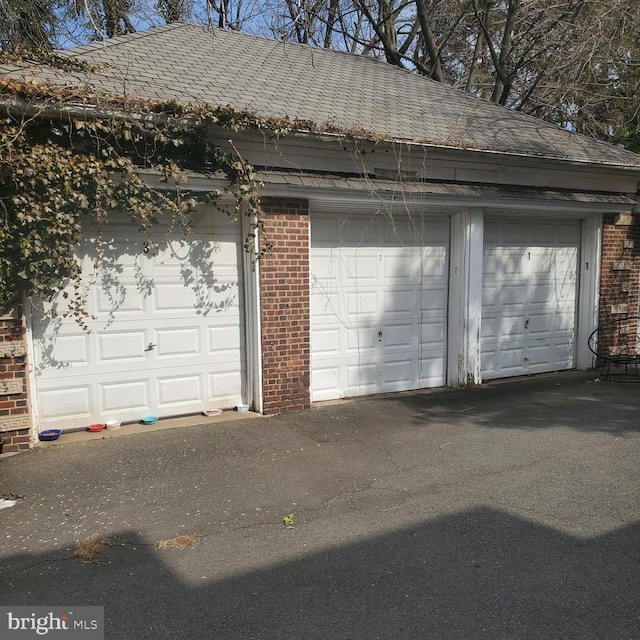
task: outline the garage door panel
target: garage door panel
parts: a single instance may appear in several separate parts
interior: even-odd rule
[[[393,232],[384,218],[360,214],[311,214],[311,323],[312,399],[316,401],[349,396],[417,388],[426,383],[430,386],[444,384],[443,354],[446,337],[447,277],[448,265],[448,221],[427,222],[423,226],[426,245],[420,247],[413,223],[408,223],[400,233]],[[439,354],[421,361],[421,353],[432,348]],[[329,229],[335,232],[332,249],[327,246],[331,240]],[[326,221],[336,218],[340,221],[337,225]],[[446,246],[427,244],[432,240]],[[359,246],[353,246],[355,237]],[[424,366],[430,368],[425,375]]]
[[[414,215],[398,215],[394,216],[392,223],[383,225],[381,238],[384,245],[421,246],[426,241],[431,247],[439,244],[448,245],[449,235],[449,222],[446,218],[441,220],[433,219],[426,221],[418,214]]]
[[[378,256],[369,255],[363,251],[350,251],[344,257],[344,279],[348,282],[366,286],[367,283],[373,283],[377,282],[378,276],[377,272]]]
[[[552,337],[554,333],[555,315],[554,313],[546,313],[532,313],[528,315],[528,332],[531,337],[537,339],[548,338]]]
[[[422,272],[423,278],[438,278],[444,281],[448,281],[448,251],[447,247],[437,247],[429,246],[429,251],[421,256]],[[429,241],[427,237],[426,242]]]
[[[87,367],[91,362],[91,353],[90,340],[88,334],[76,335],[62,335],[58,333],[55,338],[46,338],[35,342],[35,349],[36,369],[41,370],[46,368],[51,369],[51,376],[56,375],[54,370],[66,369],[70,367]]]
[[[446,251],[449,241],[449,229],[450,223],[447,217],[427,219],[418,213],[414,215],[395,215],[392,221],[383,220],[383,224],[380,226],[381,232],[378,237],[384,246],[417,247],[427,245],[431,247],[443,246]]]
[[[378,307],[378,290],[360,290],[351,288],[344,291],[346,306],[346,315],[347,321],[355,321],[359,318],[362,322],[368,316],[376,316]]]
[[[498,333],[499,340],[514,340],[521,339],[525,333],[524,321],[520,315],[513,316],[505,315],[499,316],[499,335]]]
[[[377,352],[379,346],[377,326],[361,327],[356,330],[347,328],[343,329],[346,337],[346,347],[343,352],[348,356],[354,357],[361,356],[371,356]]]
[[[204,314],[216,307],[216,303],[210,298],[209,290],[205,288],[199,291],[195,291],[187,288],[181,283],[173,284],[156,284],[154,288],[154,311],[157,313],[178,312],[189,311],[194,308],[198,314]],[[218,305],[231,306],[233,299],[220,298],[217,303]]]
[[[319,286],[312,286],[310,293],[311,294],[310,313],[315,318],[318,323],[323,323],[327,322],[332,323],[337,322],[338,314],[338,294],[329,291]]]
[[[526,222],[520,221],[503,221],[501,225],[495,227],[495,229],[498,233],[497,241],[502,245],[517,244],[523,245],[528,242],[530,235],[529,236],[530,231],[527,226]]]
[[[416,295],[415,287],[401,287],[392,289],[385,288],[381,292],[381,303],[383,314],[391,316],[411,316],[417,318],[420,307],[420,297]]]
[[[140,315],[144,314],[144,297],[136,283],[125,283],[120,280],[115,284],[113,278],[101,278],[100,283],[100,287],[97,291],[97,305],[96,310],[99,317],[113,312],[117,310],[119,314],[127,312]]]
[[[318,249],[324,247],[329,253],[336,248],[335,239],[340,235],[340,226],[345,220],[337,216],[315,216],[313,223],[313,240],[315,248]],[[319,256],[326,252],[319,251],[310,256],[311,260],[317,260]]]
[[[420,277],[420,264],[413,253],[408,251],[403,255],[398,253],[392,254],[387,251],[383,257],[381,254],[379,262],[382,268],[381,281],[386,284],[392,286],[402,286],[413,283]]]
[[[342,231],[344,240],[350,245],[359,247],[373,244],[377,244],[378,236],[378,227],[375,214],[369,215],[354,214],[346,216],[348,217],[339,223]]]
[[[527,291],[524,285],[517,283],[504,283],[501,287],[497,284],[486,283],[483,287],[482,298],[483,309],[490,310],[497,313],[501,308],[514,307],[518,309],[524,305],[527,299]]]
[[[560,298],[557,283],[553,281],[539,279],[537,280],[532,280],[528,289],[528,295],[526,301],[527,305],[540,305],[545,306],[550,302],[555,305]]]
[[[65,420],[70,418],[73,419],[90,420],[92,416],[92,385],[87,383],[68,386],[63,393],[56,389],[44,389],[39,392],[38,400],[39,404],[39,410],[43,412],[48,416],[54,419]],[[61,424],[61,428],[65,425]]]
[[[36,355],[36,382],[40,427],[83,428],[89,419],[94,422],[116,417],[124,421],[137,420],[146,412],[166,416],[199,411],[217,402],[229,408],[242,400],[242,383],[245,364],[241,266],[241,236],[239,222],[229,223],[225,215],[208,208],[208,216],[221,218],[214,224],[225,231],[214,237],[198,233],[186,240],[162,238],[145,246],[146,238],[129,225],[109,227],[104,260],[96,277],[93,265],[96,246],[95,241],[84,241],[79,250],[88,271],[83,275],[83,282],[96,281],[88,291],[88,308],[97,318],[86,320],[90,333],[84,333],[72,319],[52,319],[34,314],[32,326]],[[224,397],[212,397],[210,373],[222,374],[217,386],[225,388]]]
[[[447,284],[434,286],[424,285],[423,284],[419,298],[420,311],[423,317],[438,317],[445,320],[447,314],[448,294]]]
[[[486,277],[494,276],[495,279],[505,280],[511,278],[518,278],[526,272],[526,255],[520,247],[513,248],[487,247],[485,251],[483,271],[483,275]]]
[[[310,267],[313,274],[311,281],[312,286],[316,283],[323,283],[319,286],[328,286],[327,282],[334,282],[337,277],[337,273],[336,269],[338,265],[339,256],[335,250],[331,248],[324,248],[316,247],[316,249],[310,257]]]
[[[419,329],[417,321],[403,322],[405,323],[389,322],[385,324],[384,331],[380,330],[378,340],[380,343],[383,351],[394,353],[403,350],[413,350],[417,348]]]
[[[496,343],[500,334],[500,320],[497,316],[483,315],[481,326],[481,335],[483,358],[484,356],[485,343],[487,346],[491,343]]]
[[[443,351],[443,345],[446,339],[446,324],[442,318],[438,318],[430,319],[424,318],[419,328],[420,334],[420,347],[424,350],[435,349],[439,351]]]
[[[556,253],[555,274],[557,278],[563,278],[571,280],[573,282],[577,282],[577,275],[574,268],[578,256],[578,252],[577,248],[568,248]]]
[[[556,363],[553,346],[549,344],[534,345],[534,344],[529,346],[526,351],[529,367],[547,366],[551,363]]]
[[[237,402],[238,394],[238,389],[242,389],[243,383],[242,371],[239,369],[237,361],[228,363],[223,363],[208,372],[208,387],[206,399],[207,405],[212,408],[227,408]]]
[[[186,374],[180,376],[174,375],[161,377],[156,379],[156,386],[158,402],[159,409],[169,409],[198,403],[203,396],[201,376],[197,374]]]
[[[381,383],[384,388],[390,392],[411,389],[416,385],[416,376],[417,378],[416,363],[413,358],[409,357],[402,358],[397,357],[392,359],[387,359],[382,366],[382,378]]]
[[[345,397],[346,391],[346,385],[343,386],[344,377],[341,372],[343,365],[337,364],[335,358],[329,362],[323,361],[319,362],[315,360],[312,364],[313,378],[313,395],[315,401],[322,401]]]
[[[483,368],[487,365],[487,370],[497,374],[503,373],[505,376],[514,375],[519,375],[525,355],[525,348],[521,343],[513,341],[510,344],[502,345],[499,350],[495,344],[492,349],[490,346],[486,351],[488,357],[486,363],[484,362],[485,354],[485,350],[483,347]]]
[[[237,322],[229,323],[220,324],[214,327],[206,326],[207,338],[206,352],[209,357],[219,360],[230,360],[236,362],[239,355],[243,354],[244,348],[243,334],[239,327]]]
[[[330,325],[326,327],[317,326],[311,330],[311,339],[314,345],[314,352],[313,356],[316,360],[323,357],[329,357],[333,358],[338,357],[341,351],[340,347],[341,341],[341,329]]]
[[[498,297],[502,304],[502,308],[508,311],[511,307],[519,309],[527,302],[528,296],[528,288],[525,284],[521,284],[516,282],[506,282],[504,286],[500,287],[497,293]]]
[[[546,276],[548,274],[553,273],[557,253],[553,247],[546,248],[534,247],[530,247],[527,252],[526,262],[528,260],[529,272],[532,274],[541,274]]]
[[[378,373],[379,371],[379,364],[376,358],[365,358],[353,360],[348,360],[344,362],[345,381],[345,393],[347,397],[353,396],[366,395],[376,393],[380,386]]]
[[[485,225],[485,238],[482,309],[482,376],[486,379],[569,368],[573,366],[577,280],[577,261],[580,237],[579,222],[533,221],[514,223],[493,220]],[[517,269],[513,268],[516,255],[520,255]]]
[[[174,328],[155,331],[155,341],[153,349],[155,358],[160,359],[199,357],[205,350],[201,334],[200,328],[196,326],[182,327],[178,329]]]
[[[422,350],[419,361],[420,373],[420,384],[418,388],[437,386],[441,386],[444,369],[446,365],[446,353],[443,348],[431,350]]]
[[[97,347],[97,364],[108,362],[108,363],[125,362],[129,363],[136,360],[145,361],[147,360],[145,352],[147,345],[149,344],[147,331],[143,330],[135,331],[114,331],[107,333],[95,333],[95,340]]]
[[[553,321],[554,319],[553,329],[555,333],[564,332],[568,332],[573,335],[575,327],[576,317],[575,307],[565,303],[559,306],[559,311],[554,316]]]
[[[153,403],[151,396],[151,381],[145,377],[138,379],[128,379],[111,382],[97,383],[102,401],[102,406],[93,408],[94,413],[118,415],[123,419],[131,419],[139,416],[138,412],[151,410]]]

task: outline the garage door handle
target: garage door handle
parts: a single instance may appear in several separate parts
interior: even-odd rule
[[[382,340],[383,334],[381,329],[378,333],[378,341],[381,342],[382,342]]]
[[[528,328],[529,320],[528,318],[525,322],[524,328],[526,329]]]
[[[145,350],[146,351],[152,351],[157,345],[150,342],[147,346]]]

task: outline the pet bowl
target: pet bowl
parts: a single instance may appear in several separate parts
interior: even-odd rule
[[[117,420],[108,420],[110,421],[106,421],[105,425],[107,430],[115,430],[119,429],[121,425],[121,421]]]
[[[104,423],[94,423],[96,424],[92,424],[87,427],[87,430],[91,432],[101,432],[104,428]]]
[[[43,431],[39,433],[39,439],[43,441],[53,441],[58,439],[61,434],[61,429],[49,429]]]
[[[202,412],[204,416],[211,417],[218,416],[222,414],[222,410],[220,409],[208,409],[210,410],[205,410]]]
[[[238,412],[248,412],[249,410],[249,405],[247,404],[238,404],[236,408]]]
[[[142,423],[146,425],[150,425],[155,423],[158,421],[158,417],[156,416],[149,415],[142,418]]]

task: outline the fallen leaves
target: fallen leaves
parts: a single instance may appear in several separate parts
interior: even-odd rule
[[[158,541],[156,545],[156,549],[160,550],[161,549],[169,548],[184,549],[193,546],[197,543],[197,539],[193,536],[189,535],[183,535],[173,538],[173,539]]]
[[[76,546],[74,554],[76,558],[85,563],[97,563],[97,558],[103,553],[105,546],[105,539],[99,534],[94,534],[80,541]]]

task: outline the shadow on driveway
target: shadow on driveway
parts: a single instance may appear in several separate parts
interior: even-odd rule
[[[296,640],[432,638],[442,640],[553,638],[627,640],[640,637],[639,609],[640,593],[638,546],[640,529],[637,524],[594,539],[582,540],[491,508],[477,508],[343,546],[338,546],[285,563],[220,579],[208,579],[198,586],[182,581],[169,565],[178,554],[201,556],[204,564],[216,567],[216,538],[204,539],[190,550],[158,550],[126,531],[114,536],[100,566],[69,559],[25,555],[11,558],[12,572],[3,572],[2,604],[104,605],[107,639],[184,638]],[[282,531],[283,545],[288,538],[308,535],[304,527]]]

